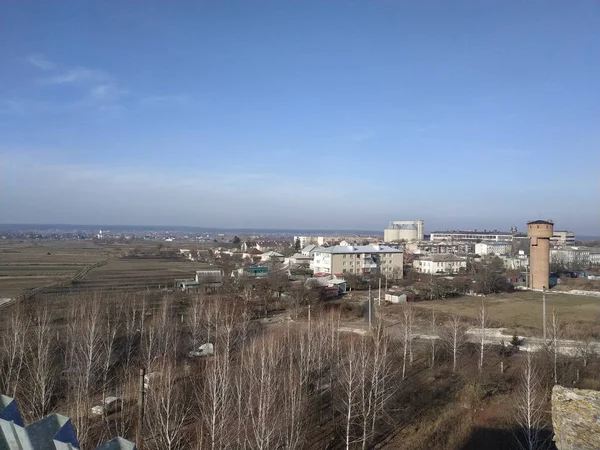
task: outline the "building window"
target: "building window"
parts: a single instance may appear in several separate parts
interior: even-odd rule
[[[347,269],[343,269],[343,273],[346,273],[347,271]]]
[[[342,263],[344,267],[346,265],[346,261],[345,261]]]

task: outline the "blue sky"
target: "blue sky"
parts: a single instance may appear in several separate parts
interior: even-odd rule
[[[551,217],[559,228],[570,228],[581,234],[600,234],[600,4],[595,1],[363,1],[58,1],[0,1],[0,223],[159,224],[236,227],[381,229],[391,220],[425,219],[427,228],[524,228],[527,220]]]

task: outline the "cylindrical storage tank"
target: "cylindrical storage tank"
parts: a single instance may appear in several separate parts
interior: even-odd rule
[[[528,236],[530,239],[530,264],[529,287],[533,289],[543,289],[548,287],[549,281],[550,239],[553,235],[553,223],[550,221],[537,220],[537,221],[528,222]]]

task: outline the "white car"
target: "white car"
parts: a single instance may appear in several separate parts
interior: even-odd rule
[[[105,398],[103,404],[94,406],[91,411],[93,414],[100,415],[110,415],[119,411],[122,409],[122,399],[114,396],[110,396]]]
[[[206,343],[201,345],[200,345],[197,350],[191,351],[188,354],[189,357],[198,357],[209,356],[214,355],[214,345],[211,343]]]

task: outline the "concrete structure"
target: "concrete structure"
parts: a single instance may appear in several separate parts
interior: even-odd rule
[[[467,263],[466,258],[462,258],[452,254],[437,254],[435,255],[423,256],[413,262],[413,266],[416,271],[420,273],[431,274],[453,274],[457,273],[462,269],[466,269]]]
[[[388,228],[384,229],[384,242],[417,241],[422,241],[424,238],[424,220],[417,220],[413,221],[391,221]]]
[[[382,245],[367,245],[365,246],[344,246],[320,247],[314,250],[313,255],[313,260],[310,266],[314,273],[344,274],[342,273],[360,274],[375,273],[390,274],[394,271],[399,272],[399,276],[402,277],[403,263],[403,251]]]
[[[570,231],[559,230],[555,230],[550,240],[551,244],[556,247],[571,246],[575,245],[575,234]]]
[[[497,255],[497,256],[510,254],[512,246],[510,242],[504,241],[499,242],[484,242],[475,244],[475,253],[481,256],[490,255]]]
[[[513,232],[501,232],[496,230],[492,231],[482,230],[468,230],[464,231],[437,231],[430,233],[430,240],[433,241],[512,241],[513,237]]]
[[[543,289],[549,287],[549,277],[550,239],[553,235],[553,222],[548,220],[535,220],[527,223],[528,231],[528,236],[530,239],[530,256],[529,287],[533,289]]]
[[[25,425],[15,402],[12,398],[0,394],[0,450],[79,450],[79,445],[74,426],[69,418],[55,413],[29,425]],[[121,438],[116,438],[99,446],[95,450],[136,450],[135,445],[131,442]]]

